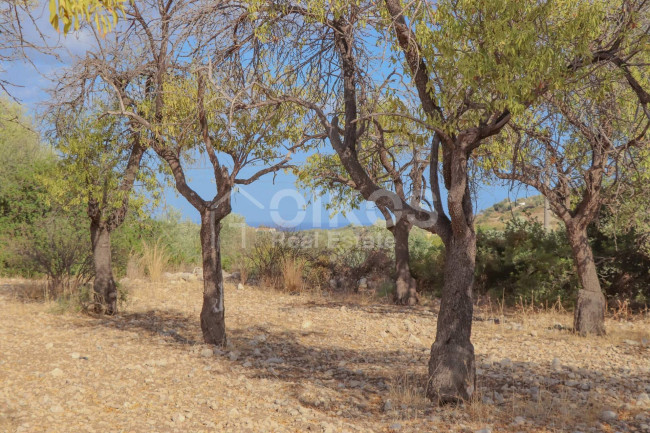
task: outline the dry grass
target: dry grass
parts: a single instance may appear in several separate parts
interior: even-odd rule
[[[130,279],[142,279],[145,275],[144,262],[141,256],[137,254],[132,251],[129,256],[126,267],[126,271],[125,276]]]
[[[168,266],[169,260],[169,254],[159,238],[154,244],[150,244],[143,240],[142,244],[143,248],[143,252],[141,258],[142,267],[145,269],[148,276],[151,281],[158,282],[162,280],[163,273]]]
[[[49,293],[49,285],[47,280],[26,280],[12,284],[10,287],[12,297],[16,300],[36,302],[46,301],[50,301],[51,297]]]
[[[238,265],[237,268],[240,274],[240,281],[244,286],[247,283],[250,272],[249,265],[245,260],[241,260]]]
[[[416,419],[422,417],[431,407],[431,402],[427,399],[425,389],[427,378],[423,375],[408,373],[394,375],[389,383],[388,398],[393,407],[395,417],[401,419]]]
[[[282,277],[284,290],[290,293],[299,293],[303,291],[304,285],[303,277],[304,263],[302,260],[293,258],[286,258],[282,264]]]

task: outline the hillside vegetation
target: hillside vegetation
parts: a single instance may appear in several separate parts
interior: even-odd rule
[[[508,198],[498,202],[478,213],[476,220],[476,224],[478,228],[487,229],[496,229],[501,230],[505,229],[507,222],[517,218],[532,222],[536,221],[543,224],[544,220],[544,198],[541,194],[533,196],[511,200]],[[549,228],[554,230],[563,228],[561,221],[551,212],[549,212]]]

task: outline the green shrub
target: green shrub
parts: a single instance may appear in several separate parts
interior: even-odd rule
[[[490,230],[477,232],[476,282],[475,287],[476,293],[489,294],[499,298],[503,297],[511,303],[521,300],[542,304],[555,302],[559,298],[569,301],[574,298],[578,286],[570,249],[563,231],[546,232],[540,223],[516,218],[507,223],[504,231]]]

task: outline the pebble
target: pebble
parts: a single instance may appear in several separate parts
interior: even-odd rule
[[[516,425],[521,425],[526,423],[526,419],[525,418],[521,416],[518,416],[514,418],[514,420],[513,424]]]
[[[391,400],[386,400],[384,403],[383,409],[385,412],[389,412],[389,411],[393,410],[393,405]]]
[[[423,345],[422,341],[416,336],[412,334],[410,334],[408,340],[408,341],[410,344],[418,346]]]
[[[600,419],[603,421],[607,422],[609,421],[613,421],[617,419],[617,415],[614,411],[608,410],[601,412]]]
[[[210,357],[214,355],[213,349],[209,348],[205,348],[201,350],[200,355],[203,357]]]
[[[537,402],[539,401],[540,393],[539,388],[537,387],[531,387],[529,391],[531,398],[532,401]]]
[[[389,428],[391,432],[392,431],[397,431],[401,430],[402,426],[400,423],[393,423],[395,424],[391,424]]]
[[[50,412],[55,413],[63,413],[64,411],[64,410],[60,405],[57,405],[50,407]]]
[[[80,358],[80,354],[76,352],[74,352],[70,354],[71,358],[74,359],[78,359]]]
[[[179,413],[172,415],[172,421],[178,423],[185,421],[185,417],[183,414]]]
[[[245,287],[244,286],[242,283],[238,283],[237,288],[237,290],[244,290]]]
[[[641,393],[638,397],[636,403],[639,406],[645,406],[650,405],[650,395],[649,397],[647,393]]]
[[[46,344],[45,347],[46,349],[50,349],[53,348],[53,343],[50,342]]]
[[[53,377],[62,377],[63,375],[63,371],[57,367],[50,372]]]
[[[552,360],[551,367],[554,371],[560,371],[562,370],[562,366],[561,362],[559,358],[555,358]]]

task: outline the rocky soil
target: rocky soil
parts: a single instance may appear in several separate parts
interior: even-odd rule
[[[254,288],[227,286],[226,299],[229,346],[219,351],[202,344],[198,318],[201,305],[201,282],[160,283],[130,282],[128,303],[117,317],[93,317],[77,313],[60,313],[57,304],[24,300],[19,281],[3,280],[0,289],[0,432],[425,432],[535,432],[650,431],[650,319],[646,316],[627,321],[608,320],[608,337],[583,339],[568,332],[571,316],[560,312],[530,313],[520,310],[503,316],[487,308],[477,309],[473,338],[477,356],[479,390],[472,402],[456,407],[434,408],[423,396],[429,347],[435,334],[436,303],[414,308],[395,307],[370,298],[326,296],[322,294],[289,295]]]

